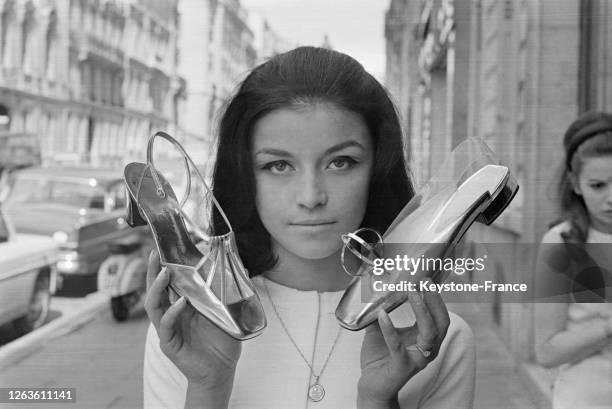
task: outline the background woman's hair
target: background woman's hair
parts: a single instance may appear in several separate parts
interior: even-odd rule
[[[566,163],[561,173],[557,189],[559,200],[562,220],[567,220],[570,224],[570,230],[561,235],[566,242],[577,243],[586,243],[590,223],[588,211],[582,197],[575,193],[574,187],[570,178],[570,171],[577,177],[581,173],[585,158],[599,157],[612,154],[612,114],[601,112],[587,112],[574,121],[568,128],[565,134],[563,142],[566,154]],[[599,128],[603,130],[594,133],[578,146],[571,157],[567,157],[568,153],[577,138],[582,138],[585,130]]]
[[[272,252],[270,235],[264,227],[257,213],[255,202],[255,179],[251,155],[251,141],[254,125],[260,118],[277,109],[321,103],[330,103],[361,115],[369,129],[375,151],[373,171],[369,191],[369,198],[362,226],[384,232],[396,215],[414,194],[413,186],[407,172],[403,155],[402,132],[397,112],[386,91],[378,81],[363,69],[361,64],[348,55],[322,48],[310,47],[301,47],[276,56],[255,68],[240,85],[237,92],[227,105],[220,122],[216,162],[213,174],[213,193],[228,217],[235,232],[240,255],[251,276],[261,274],[274,266],[277,260]],[[218,210],[213,209],[211,227],[214,234],[222,234],[227,230]]]

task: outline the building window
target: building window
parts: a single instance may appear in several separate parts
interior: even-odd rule
[[[10,129],[10,124],[11,120],[10,113],[7,107],[3,105],[0,105],[0,132],[7,131],[11,130]]]
[[[87,156],[89,161],[91,158],[92,150],[93,146],[95,130],[95,120],[90,116],[87,121],[87,131],[85,147],[85,153]]]
[[[1,28],[3,37],[2,42],[2,59],[1,63],[3,68],[15,68],[19,66],[19,45],[17,40],[19,27],[15,17],[14,6],[14,2],[8,2],[5,6],[2,16],[2,28]]]
[[[100,102],[104,103],[104,98],[105,98],[103,86],[103,72],[101,68],[93,66],[92,69],[92,81],[93,79],[92,87],[92,91],[91,100],[95,102]]]
[[[22,58],[22,65],[24,72],[28,73],[33,70],[33,53],[35,48],[33,47],[34,43],[34,28],[36,23],[35,21],[34,8],[31,2],[27,2],[22,28],[21,54]]]
[[[45,53],[45,69],[46,77],[50,80],[54,80],[56,76],[57,43],[57,15],[55,10],[50,13],[48,25],[46,34]]]
[[[595,108],[594,106],[596,97],[596,81],[594,69],[596,65],[595,57],[593,54],[593,45],[594,33],[597,28],[597,22],[594,16],[594,6],[592,0],[582,0],[580,3],[580,28],[579,51],[579,84],[578,88],[579,108],[580,112],[584,112]]]
[[[580,1],[580,16],[579,49],[579,80],[578,93],[579,111],[584,112],[590,109],[591,103],[591,77],[592,57],[590,48],[592,33],[591,23],[592,17],[592,5],[590,0]]]
[[[10,9],[10,5],[5,7],[0,15],[0,62],[3,67],[5,60],[4,58],[7,48],[7,40],[9,20]]]
[[[112,86],[113,88],[112,79],[112,73],[107,70],[106,69],[103,73],[101,87],[104,94],[104,103],[107,104],[112,105]]]
[[[82,77],[82,81],[84,93],[82,95],[85,100],[92,101],[93,99],[93,84],[92,75],[93,77],[92,70],[90,64],[87,62],[82,64],[83,73]]]

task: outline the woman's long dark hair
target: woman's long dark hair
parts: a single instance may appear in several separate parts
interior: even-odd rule
[[[559,199],[562,219],[570,223],[570,230],[561,234],[566,243],[583,244],[587,241],[590,222],[588,211],[581,195],[576,194],[571,178],[571,173],[576,180],[582,169],[585,158],[598,157],[612,154],[612,114],[601,112],[587,112],[574,121],[568,128],[565,134],[563,142],[566,154],[566,160],[560,176],[557,190]],[[589,135],[589,130],[596,130]]]
[[[213,194],[225,212],[235,232],[239,253],[251,276],[261,274],[274,266],[277,260],[272,251],[270,235],[264,227],[257,212],[255,202],[255,179],[251,155],[251,141],[254,125],[261,118],[274,110],[294,106],[302,106],[317,103],[330,103],[361,115],[367,125],[375,148],[373,173],[370,181],[368,202],[362,226],[384,232],[396,215],[414,194],[412,183],[407,174],[403,151],[401,126],[395,108],[383,86],[373,77],[365,71],[361,64],[349,56],[329,49],[310,47],[301,47],[276,56],[255,68],[246,78],[226,107],[220,122],[216,162],[213,174]],[[217,210],[213,209],[211,226],[214,234],[222,234],[227,230],[223,219]]]

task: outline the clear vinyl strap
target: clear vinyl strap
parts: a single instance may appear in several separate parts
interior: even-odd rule
[[[180,207],[181,209],[189,196],[191,187],[191,178],[190,165],[195,171],[200,181],[205,188],[224,220],[228,227],[230,232],[233,231],[230,223],[224,211],[212,193],[212,191],[205,181],[199,170],[191,158],[177,140],[168,134],[162,131],[158,131],[149,138],[147,148],[147,164],[149,167],[155,184],[157,188],[158,193],[165,195],[158,175],[154,165],[153,150],[153,145],[156,137],[162,137],[171,143],[180,151],[184,158],[187,175],[187,182],[186,191],[180,203]],[[194,223],[189,220],[193,226],[197,228]],[[180,212],[184,215],[184,212]]]

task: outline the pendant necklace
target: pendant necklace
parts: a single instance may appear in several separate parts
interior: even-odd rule
[[[322,400],[325,395],[325,390],[319,381],[332,355],[343,328],[340,328],[328,355],[319,374],[317,375],[314,370],[312,365],[308,361],[289,332],[276,307],[273,301],[266,283],[266,279],[264,279],[264,287],[269,300],[277,317],[287,336],[301,357],[310,369],[311,373],[310,374],[312,378],[314,375],[314,383],[309,385],[308,394],[308,398],[312,401],[317,402]],[[319,308],[317,316],[317,323],[315,331],[315,336],[314,345],[316,348],[316,342],[318,337],[318,333],[320,317],[320,297],[319,299]],[[317,297],[321,296],[317,293]]]

